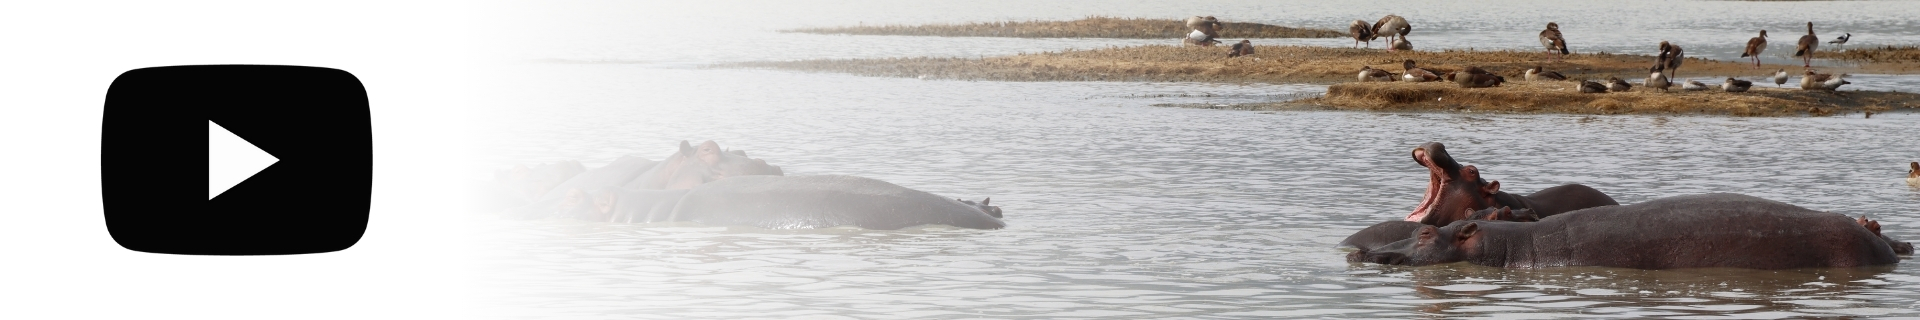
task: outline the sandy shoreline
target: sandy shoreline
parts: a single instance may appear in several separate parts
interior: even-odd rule
[[[1095,16],[1078,20],[1066,21],[1018,21],[915,25],[867,25],[787,29],[778,32],[825,34],[977,37],[1066,38],[1168,39],[1176,42],[1190,32],[1183,19],[1121,18]],[[1225,26],[1220,34],[1220,39],[1303,38],[1334,38],[1347,36],[1347,32],[1325,29],[1299,28],[1253,23],[1224,21]]]

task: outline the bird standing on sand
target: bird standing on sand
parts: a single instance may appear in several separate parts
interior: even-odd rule
[[[1350,25],[1350,34],[1355,40],[1355,45],[1357,46],[1364,41],[1369,48],[1374,36],[1372,29],[1364,20],[1354,20]]]
[[[1557,58],[1561,55],[1568,55],[1569,51],[1556,22],[1549,22],[1544,30],[1539,33],[1539,40],[1551,57]],[[1558,55],[1552,55],[1557,52]]]
[[[1772,78],[1776,84],[1777,87],[1783,86],[1783,84],[1788,80],[1788,74],[1782,69],[1777,69],[1776,73]]]
[[[1759,36],[1751,38],[1747,43],[1741,57],[1751,57],[1754,63],[1754,68],[1759,70],[1760,64],[1760,54],[1766,49],[1767,43],[1766,39],[1767,35],[1766,30],[1760,30]]]
[[[1229,58],[1241,56],[1245,56],[1254,54],[1253,46],[1250,42],[1250,40],[1243,40],[1240,42],[1232,45],[1228,54]]]
[[[1721,86],[1724,92],[1745,92],[1749,90],[1752,84],[1752,82],[1744,80],[1739,80],[1729,77]]]
[[[1600,93],[1607,92],[1608,88],[1600,83],[1589,80],[1582,80],[1579,86],[1579,91],[1583,93]]]
[[[1705,90],[1709,87],[1703,83],[1693,80],[1689,79],[1683,83],[1682,88],[1686,91],[1701,91]]]
[[[1631,85],[1625,81],[1613,76],[1608,76],[1608,85],[1609,91],[1614,92],[1626,92],[1631,89]]]
[[[1387,71],[1379,69],[1373,69],[1368,66],[1363,66],[1358,75],[1359,82],[1388,82],[1395,81],[1393,74]]]
[[[1820,90],[1832,92],[1840,86],[1846,84],[1851,84],[1843,79],[1844,75],[1836,76],[1830,74],[1819,74],[1811,69],[1807,69],[1802,79],[1801,86],[1803,90]]]
[[[1662,63],[1669,79],[1677,75],[1677,70],[1681,65],[1684,60],[1684,55],[1683,51],[1679,46],[1671,44],[1666,41],[1662,41],[1659,46],[1661,51]]]
[[[1819,42],[1817,37],[1814,32],[1812,22],[1807,23],[1808,34],[1801,37],[1798,42],[1794,57],[1803,57],[1804,62],[1803,66],[1810,69],[1810,62],[1817,47]]]
[[[1846,33],[1846,34],[1842,36],[1837,38],[1836,40],[1830,41],[1828,43],[1842,46],[1849,41],[1850,37],[1850,33]]]
[[[1404,71],[1403,76],[1403,81],[1416,82],[1423,82],[1441,80],[1440,76],[1435,74],[1428,70],[1417,68],[1415,62],[1409,59],[1403,62]]]
[[[1375,23],[1372,28],[1373,37],[1387,36],[1393,39],[1399,39],[1410,33],[1411,28],[1407,21],[1402,17],[1390,14],[1382,18]],[[1390,46],[1389,51],[1396,50]]]
[[[1537,65],[1536,67],[1525,70],[1524,75],[1525,80],[1529,81],[1552,80],[1558,81],[1563,80],[1567,80],[1565,76],[1557,72],[1551,71],[1545,71],[1542,67]]]
[[[1644,84],[1650,88],[1656,88],[1662,91],[1667,91],[1671,84],[1671,80],[1663,72],[1665,66],[1657,65],[1650,68],[1650,75]]]

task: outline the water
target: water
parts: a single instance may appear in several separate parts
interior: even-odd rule
[[[1760,318],[1797,316],[1920,317],[1920,274],[1909,262],[1890,268],[1759,271],[1733,269],[1642,271],[1591,267],[1519,271],[1464,265],[1413,268],[1347,263],[1335,242],[1369,224],[1405,216],[1419,199],[1427,174],[1406,153],[1421,142],[1440,141],[1510,191],[1529,192],[1566,182],[1596,186],[1625,204],[1676,194],[1738,192],[1881,221],[1889,235],[1920,240],[1920,192],[1901,183],[1906,162],[1920,158],[1920,113],[1875,114],[1871,119],[1468,114],[1477,113],[1252,112],[1152,107],[1154,104],[1233,104],[1279,100],[1325,90],[1313,85],[1066,82],[1059,84],[868,78],[764,70],[716,70],[694,68],[706,62],[833,57],[995,54],[1121,44],[1128,41],[1051,39],[945,39],[928,37],[848,37],[772,33],[776,28],[846,24],[1066,18],[1102,14],[1159,17],[1155,12],[1238,12],[1264,4],[1278,23],[1381,14],[1337,7],[1302,7],[1288,4],[1203,3],[1199,9],[1169,8],[1171,3],[1103,3],[1100,9],[1057,3],[879,6],[856,3],[699,3],[702,8],[653,7],[582,10],[566,6],[516,11],[528,20],[504,40],[536,43],[500,53],[510,58],[614,61],[619,63],[504,63],[482,71],[479,94],[491,102],[463,116],[480,124],[476,151],[469,163],[477,180],[489,170],[516,163],[579,159],[592,168],[629,153],[660,159],[680,140],[714,140],[784,167],[790,175],[858,174],[954,198],[993,197],[1010,226],[1001,230],[967,230],[939,226],[877,232],[843,227],[823,230],[762,230],[691,224],[615,225],[567,221],[478,221],[476,262],[481,313],[506,318],[1410,317],[1425,315],[1527,318],[1568,316]],[[715,41],[665,42],[651,27],[713,18]],[[1837,7],[1834,2],[1783,6],[1880,22],[1898,20],[1889,10]],[[1532,20],[1470,13],[1476,7],[1399,12],[1411,19],[1476,16],[1529,26]],[[1443,39],[1489,30],[1424,28],[1416,22],[1416,36]],[[1743,10],[1738,21],[1770,20],[1777,12]],[[598,27],[590,34],[557,33],[555,39],[526,40],[541,33]],[[1915,37],[1914,31],[1884,31],[1874,37]],[[1495,4],[1526,12],[1528,3]],[[760,50],[723,49],[744,42]],[[1747,5],[1685,2],[1679,6]]]

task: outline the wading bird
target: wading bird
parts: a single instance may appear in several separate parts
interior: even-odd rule
[[[1760,55],[1767,47],[1767,42],[1766,40],[1767,34],[1765,30],[1761,30],[1759,36],[1751,38],[1747,43],[1741,57],[1751,57],[1754,64],[1755,69],[1760,69]]]

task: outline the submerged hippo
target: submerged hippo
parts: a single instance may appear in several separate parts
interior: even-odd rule
[[[704,183],[735,176],[760,175],[781,175],[785,173],[777,166],[769,165],[763,160],[749,158],[743,150],[723,150],[716,142],[708,140],[696,147],[683,140],[680,144],[679,151],[663,160],[657,165],[624,185],[625,188],[642,189],[690,189]]]
[[[647,222],[692,221],[712,225],[739,225],[773,229],[823,228],[849,225],[869,229],[891,230],[913,226],[934,224],[976,229],[998,229],[1004,227],[1000,209],[986,200],[978,203],[948,198],[874,179],[840,175],[800,176],[795,177],[762,175],[726,178],[685,190],[672,189],[662,190],[607,188],[593,194],[594,220],[643,223]]]
[[[1466,218],[1466,214],[1483,209],[1505,206],[1516,210],[1525,209],[1540,217],[1545,217],[1581,209],[1619,204],[1609,196],[1593,188],[1578,184],[1571,184],[1552,187],[1524,196],[1515,195],[1501,191],[1499,182],[1483,180],[1477,168],[1469,165],[1464,166],[1454,160],[1446,151],[1444,145],[1438,142],[1429,142],[1418,147],[1412,151],[1413,160],[1429,170],[1430,180],[1421,202],[1405,219],[1428,225],[1443,226]]]
[[[1355,248],[1362,251],[1373,250],[1396,242],[1414,237],[1414,232],[1427,225],[1418,222],[1398,220],[1379,223],[1364,229],[1342,240],[1337,247],[1346,248]],[[1528,209],[1514,210],[1509,207],[1500,207],[1478,210],[1466,214],[1468,220],[1479,220],[1525,222],[1534,222],[1540,219]]]
[[[1457,221],[1445,227],[1421,226],[1415,237],[1373,250],[1350,253],[1349,261],[1420,266],[1464,261],[1479,265],[1512,268],[1534,268],[1568,266],[1593,266],[1653,269],[1720,267],[1767,269],[1870,266],[1896,263],[1900,260],[1888,242],[1853,219],[1839,214],[1815,211],[1775,201],[1737,194],[1707,194],[1663,198],[1636,204],[1593,208],[1541,218],[1539,222]]]

